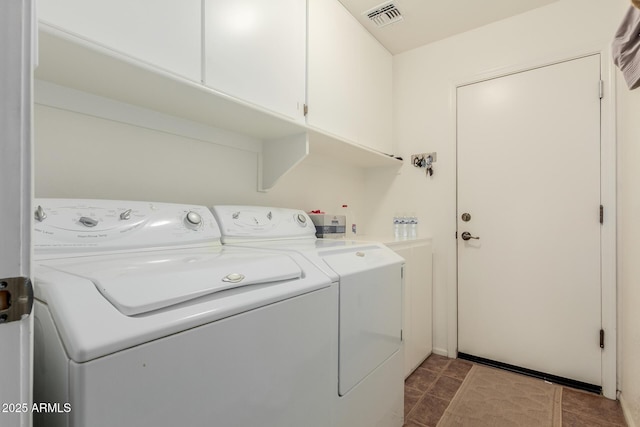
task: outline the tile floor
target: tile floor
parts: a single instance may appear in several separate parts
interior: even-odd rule
[[[405,382],[405,427],[435,427],[453,397],[472,366],[471,362],[458,359],[452,359],[432,354]],[[566,387],[563,387],[563,426],[570,427],[618,427],[626,425],[619,403],[593,394]]]

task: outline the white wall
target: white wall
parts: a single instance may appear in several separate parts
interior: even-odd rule
[[[367,206],[374,212],[369,224],[369,229],[388,229],[393,214],[399,210],[416,210],[420,221],[420,233],[432,235],[434,240],[434,347],[436,352],[444,354],[456,344],[448,342],[448,329],[456,326],[449,319],[448,305],[455,295],[456,249],[454,235],[456,229],[455,112],[453,106],[454,86],[498,71],[548,62],[552,60],[601,49],[608,46],[625,10],[630,4],[625,0],[561,0],[554,4],[456,36],[409,51],[394,57],[394,139],[397,145],[396,152],[406,159],[413,153],[437,151],[434,177],[426,178],[423,170],[414,169],[407,161],[395,177],[377,173],[367,174]],[[623,376],[622,383],[640,383],[637,373],[639,362],[631,362],[631,367],[626,365],[632,357],[626,356],[623,372],[627,372],[636,364],[634,377]],[[629,334],[638,334],[636,326],[635,331],[622,333],[623,346],[631,344]],[[638,402],[638,393],[630,386],[629,401]],[[629,129],[634,125],[633,118],[621,119]],[[640,361],[640,352],[637,346],[630,351]],[[640,303],[637,296],[629,304],[637,307]],[[627,196],[624,191],[618,195],[623,202]],[[640,174],[636,174],[634,183],[640,183]],[[637,141],[637,117],[634,132]],[[623,319],[633,315],[623,313]]]
[[[202,204],[253,204],[295,208],[333,210],[343,203],[349,204],[355,212],[361,208],[365,183],[363,170],[344,165],[334,159],[312,156],[304,160],[302,164],[281,179],[273,190],[267,193],[257,192],[257,171],[258,153],[249,149],[238,149],[227,146],[230,140],[252,147],[246,137],[225,132],[214,133],[213,142],[206,141],[43,105],[37,104],[35,110],[35,197],[104,198]]]

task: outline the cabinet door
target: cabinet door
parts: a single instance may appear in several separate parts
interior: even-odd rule
[[[412,272],[414,265],[411,247],[391,247],[396,253],[405,259],[404,275],[403,304],[402,308],[403,312],[403,318],[402,331],[404,347],[404,373],[406,379],[415,368],[413,360],[413,331],[411,318],[413,294],[413,291],[411,282]]]
[[[40,21],[47,23],[107,47],[195,81],[201,82],[201,0],[38,0],[38,13]]]
[[[359,91],[357,86],[360,69],[358,58],[358,47],[361,36],[360,25],[337,0],[309,0],[308,63],[308,97],[309,111],[307,119],[309,125],[353,142],[357,141],[358,131],[357,114]]]
[[[421,243],[395,243],[390,246],[396,253],[405,259],[403,311],[403,337],[405,354],[404,359],[404,369],[405,379],[432,353],[432,252],[430,243],[419,242]]]
[[[358,74],[358,105],[357,109],[358,137],[358,143],[388,154],[393,154],[392,137],[392,55],[367,31],[360,32],[359,57],[360,61]]]
[[[304,122],[303,107],[305,102],[306,40],[306,2],[298,0],[235,0],[231,1],[215,0],[205,0],[205,16],[204,20],[206,63],[205,84],[214,89],[284,115],[299,122]]]
[[[410,278],[412,291],[411,300],[412,309],[410,315],[410,320],[412,327],[412,344],[411,348],[412,352],[411,358],[414,370],[432,351],[432,255],[431,244],[421,244],[412,247],[412,269]]]
[[[387,153],[392,153],[391,117],[392,107],[392,55],[336,0],[309,0],[308,63],[308,95],[309,113],[306,119],[309,125],[347,140]]]

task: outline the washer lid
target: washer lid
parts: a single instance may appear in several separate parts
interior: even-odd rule
[[[166,254],[132,256],[126,259],[119,257],[106,257],[94,261],[78,263],[59,263],[50,266],[56,269],[91,280],[102,295],[124,315],[133,316],[165,308],[221,291],[247,286],[298,279],[302,277],[302,271],[296,262],[286,255],[265,253],[252,253],[182,254],[173,252]]]

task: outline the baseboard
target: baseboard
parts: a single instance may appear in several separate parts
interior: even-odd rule
[[[626,421],[628,427],[638,427],[638,425],[637,425],[632,417],[630,410],[627,404],[623,394],[621,393],[619,397],[619,399],[624,417]]]
[[[433,348],[432,351],[432,353],[438,355],[446,357],[449,357],[446,349]]]

